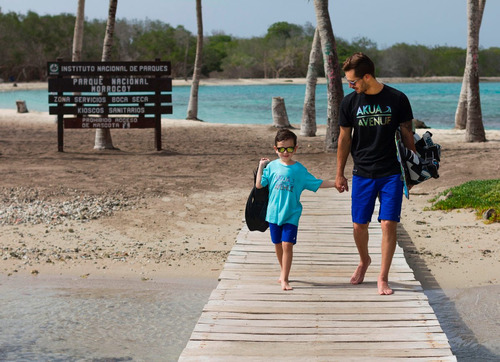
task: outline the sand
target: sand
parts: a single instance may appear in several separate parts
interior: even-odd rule
[[[103,216],[90,220],[67,220],[36,224],[22,221],[0,226],[0,273],[7,275],[63,275],[91,278],[129,278],[147,280],[172,276],[185,276],[217,278],[243,224],[245,202],[252,184],[252,172],[261,157],[275,157],[271,148],[275,130],[272,126],[256,125],[227,125],[179,120],[162,120],[162,151],[155,151],[153,130],[117,130],[112,133],[115,151],[98,151],[93,149],[94,130],[65,130],[65,153],[57,152],[57,134],[54,116],[38,112],[20,114],[13,110],[0,110],[0,189],[4,207],[9,202],[9,195],[34,195],[52,208],[76,199],[121,200],[123,205]],[[499,246],[500,224],[488,224],[477,218],[473,210],[429,211],[430,199],[448,188],[470,180],[499,178],[500,172],[500,131],[487,131],[488,143],[464,143],[464,130],[433,130],[434,138],[442,147],[440,178],[427,181],[413,188],[409,200],[404,200],[399,242],[407,249],[408,260],[422,280],[425,287],[460,288],[499,284]],[[316,137],[299,137],[299,150],[296,157],[318,177],[334,178],[336,155],[324,152],[325,126],[320,126]],[[47,87],[44,83],[18,84],[18,89],[31,89]],[[13,84],[2,84],[0,89],[8,89]],[[25,202],[23,208],[33,208],[33,204]]]

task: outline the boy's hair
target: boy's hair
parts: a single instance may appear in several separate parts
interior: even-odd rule
[[[275,140],[275,146],[276,146],[278,142],[284,141],[290,139],[292,139],[295,147],[297,144],[297,136],[293,132],[288,129],[279,129],[276,135]]]
[[[375,67],[373,62],[366,54],[359,52],[355,53],[346,59],[343,64],[343,68],[344,72],[346,72],[354,69],[355,77],[362,77],[366,74],[370,74],[371,76],[375,78]]]

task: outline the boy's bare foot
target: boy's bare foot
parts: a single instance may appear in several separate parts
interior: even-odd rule
[[[366,272],[368,268],[371,263],[371,259],[369,256],[369,259],[367,263],[360,262],[358,266],[352,276],[350,282],[352,285],[360,284],[364,281],[364,277]]]
[[[377,283],[378,289],[378,293],[381,295],[389,295],[393,294],[393,290],[389,287],[388,282],[389,281],[379,278]]]
[[[290,286],[288,281],[283,281],[282,283],[281,281],[282,290],[286,291],[291,290],[292,290],[294,289]]]

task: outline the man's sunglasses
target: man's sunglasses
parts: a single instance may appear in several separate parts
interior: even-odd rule
[[[349,80],[346,78],[345,78],[349,85],[350,84],[352,86],[353,86],[362,78],[357,79],[353,81]]]
[[[294,152],[295,148],[296,147],[277,147],[278,152],[283,153],[285,152],[285,150],[289,153],[290,153]]]

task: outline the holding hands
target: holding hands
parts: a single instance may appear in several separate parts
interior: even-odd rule
[[[349,190],[348,184],[348,180],[342,175],[337,175],[336,179],[335,180],[335,188],[341,193]]]

